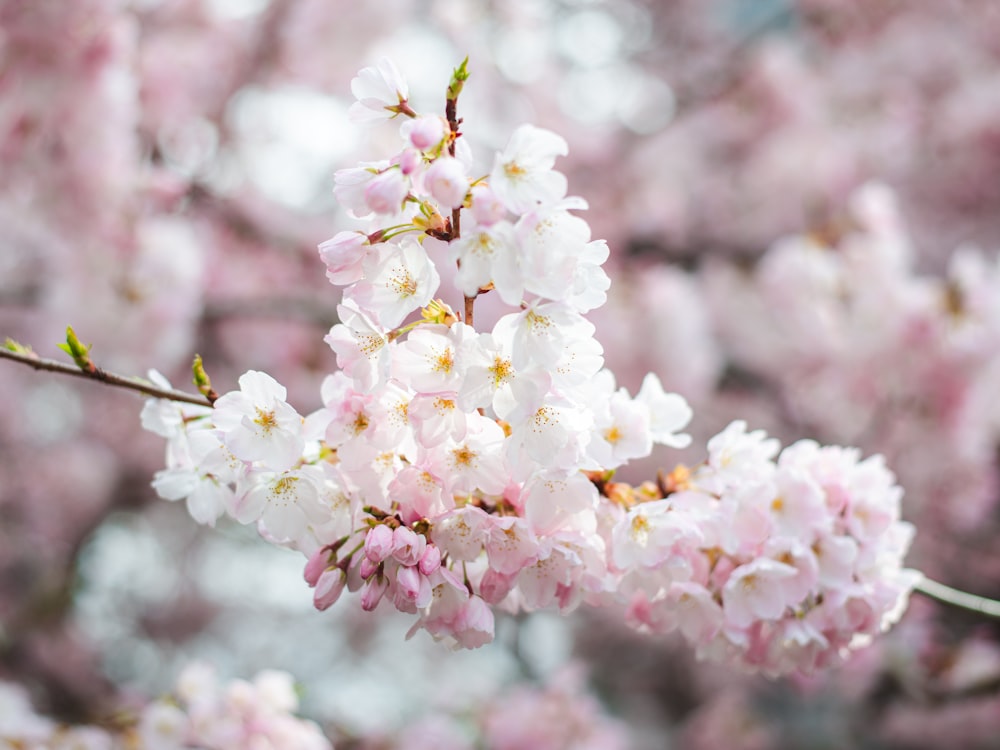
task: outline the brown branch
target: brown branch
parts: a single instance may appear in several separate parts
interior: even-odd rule
[[[177,390],[160,388],[145,380],[120,375],[98,368],[91,371],[84,371],[75,366],[54,360],[41,358],[36,355],[23,354],[0,347],[0,357],[26,365],[36,370],[59,373],[95,381],[113,386],[137,391],[153,397],[208,407],[212,406],[211,401],[204,397]]]
[[[464,296],[464,323],[474,328],[474,304],[476,297],[474,296]]]

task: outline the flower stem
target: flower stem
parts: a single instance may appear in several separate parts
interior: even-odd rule
[[[0,357],[24,364],[36,370],[54,372],[87,379],[118,387],[137,391],[153,397],[203,406],[212,407],[212,402],[207,398],[172,389],[162,389],[145,380],[119,375],[96,367],[92,370],[83,370],[76,366],[49,359],[41,358],[36,355],[17,352],[0,347]]]
[[[1000,618],[1000,601],[995,600],[961,591],[929,579],[925,575],[916,586],[915,590],[937,601],[994,618]]]

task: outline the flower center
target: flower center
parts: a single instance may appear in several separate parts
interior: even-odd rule
[[[513,369],[511,360],[507,359],[503,359],[499,356],[496,356],[493,366],[488,369],[493,374],[494,388],[497,389],[508,382],[513,378]]]
[[[269,411],[264,411],[259,407],[255,407],[257,416],[254,422],[260,426],[265,434],[265,435],[269,434],[272,430],[277,428],[277,422],[275,414],[273,410]]]
[[[506,176],[511,179],[518,179],[526,174],[526,170],[514,161],[512,161],[505,164],[503,168]]]
[[[391,289],[401,298],[406,298],[415,295],[417,291],[417,283],[410,272],[404,268],[395,269],[393,275],[389,277],[386,283],[387,287]]]
[[[453,352],[450,348],[446,348],[443,352],[436,356],[433,362],[433,369],[438,372],[450,373],[454,364],[454,359]]]
[[[452,450],[455,465],[458,466],[472,467],[478,454],[471,450],[466,446]]]

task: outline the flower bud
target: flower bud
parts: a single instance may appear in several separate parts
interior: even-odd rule
[[[406,149],[399,154],[398,163],[403,174],[408,176],[414,173],[420,167],[423,162],[423,157],[421,153],[414,149]]]
[[[322,547],[312,554],[307,561],[304,571],[304,578],[310,587],[315,587],[320,577],[329,565],[331,560],[330,551],[329,547]]]
[[[407,134],[411,143],[418,149],[425,151],[437,146],[444,137],[446,124],[440,116],[423,116],[409,121],[408,122]]]
[[[424,185],[437,202],[452,209],[461,207],[469,188],[465,168],[457,158],[445,156],[434,161],[428,168],[424,175]]]
[[[477,223],[482,226],[490,226],[503,219],[506,214],[506,208],[487,185],[480,184],[472,188],[472,200],[471,209]]]
[[[420,560],[426,548],[426,538],[422,535],[418,534],[408,527],[400,526],[393,531],[392,552],[393,557],[403,565],[409,566],[416,565]]]
[[[320,576],[315,586],[314,597],[314,606],[321,611],[328,608],[338,600],[345,587],[347,577],[340,568],[333,568],[325,571]]]
[[[380,564],[372,561],[366,557],[363,556],[358,567],[358,573],[362,580],[366,580],[376,573]]]
[[[409,607],[424,607],[430,603],[431,595],[431,587],[426,578],[420,574],[418,568],[401,566],[398,570],[396,576],[396,592],[397,608],[404,610]]]
[[[392,529],[382,523],[373,527],[365,537],[364,548],[366,558],[374,563],[379,563],[383,561],[392,554],[394,535]]]
[[[361,605],[363,610],[368,611],[373,611],[378,605],[382,599],[388,587],[388,580],[384,578],[372,577],[365,585],[362,591],[361,598]]]
[[[391,168],[374,178],[366,187],[364,191],[365,204],[372,211],[379,214],[395,214],[399,212],[409,190],[408,182],[400,169]]]
[[[426,576],[430,576],[440,568],[441,560],[441,554],[439,548],[435,545],[429,543],[419,561],[418,566],[420,573]]]

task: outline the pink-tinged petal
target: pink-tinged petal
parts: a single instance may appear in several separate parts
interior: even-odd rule
[[[477,648],[493,641],[494,637],[494,615],[489,606],[479,597],[471,596],[460,610],[455,622],[453,634],[460,645],[465,648]]]
[[[674,583],[670,589],[670,598],[674,601],[676,624],[687,639],[697,645],[706,645],[718,634],[724,623],[723,610],[705,587],[692,583]]]
[[[292,540],[301,536],[307,530],[307,520],[304,514],[296,507],[284,507],[276,506],[273,502],[269,502],[262,513],[261,520],[266,528],[277,540]]]
[[[197,523],[214,527],[216,520],[224,514],[232,491],[228,486],[221,485],[211,479],[206,479],[198,483],[196,488],[187,499],[186,506],[189,513]]]
[[[240,390],[249,398],[252,403],[259,405],[269,405],[273,400],[285,401],[287,396],[286,388],[269,375],[263,372],[250,370],[239,377]]]
[[[432,540],[442,551],[457,561],[474,561],[482,552],[488,529],[492,524],[492,518],[481,509],[469,506],[448,513],[436,521],[432,533]]]
[[[797,571],[791,566],[765,558],[758,558],[750,563],[736,568],[728,579],[722,592],[724,608],[727,621],[738,627],[747,627],[760,620],[774,620],[780,617],[788,606],[793,603],[787,591],[787,583],[796,577]]]
[[[517,580],[516,574],[512,575],[507,575],[499,572],[491,568],[484,573],[480,582],[479,589],[480,596],[489,604],[493,605],[498,604],[508,595],[513,588]]]
[[[184,498],[194,491],[198,483],[198,476],[190,469],[176,468],[157,471],[152,482],[153,487],[161,498],[173,501]]]
[[[244,494],[236,496],[232,514],[240,524],[252,523],[260,518],[267,505],[267,488],[261,484],[255,484]]]
[[[318,245],[318,251],[327,269],[327,277],[334,285],[347,285],[358,281],[364,276],[363,263],[367,255],[372,251],[366,234],[354,231],[344,231]]]
[[[495,520],[490,530],[486,546],[490,568],[505,575],[514,575],[524,567],[537,559],[539,549],[537,540],[525,521],[515,517],[502,517]]]

